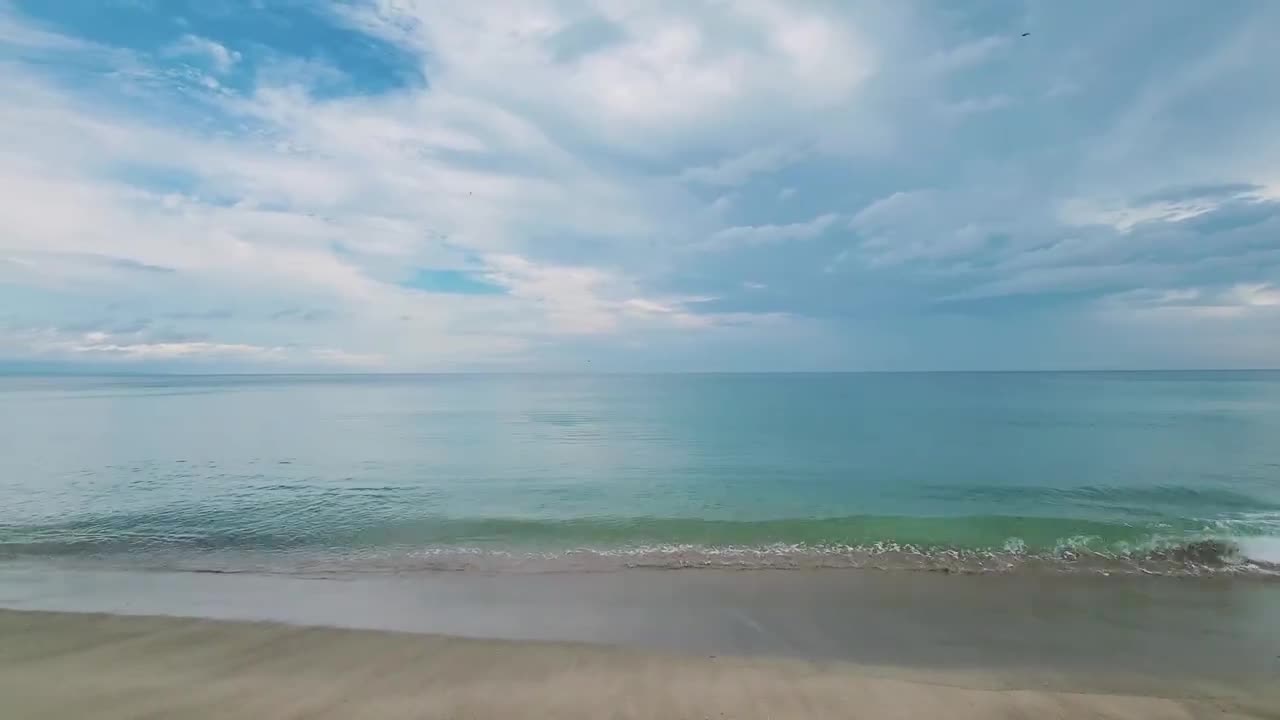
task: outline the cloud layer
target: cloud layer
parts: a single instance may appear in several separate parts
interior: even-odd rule
[[[1267,29],[1280,24],[1280,10],[1268,2],[1136,4],[1001,2],[965,9],[939,3],[619,3],[608,1],[463,4],[414,0],[60,3],[0,0],[0,364],[191,370],[741,370],[1280,366],[1280,92]]]

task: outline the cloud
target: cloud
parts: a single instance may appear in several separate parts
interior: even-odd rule
[[[1096,318],[1100,326],[1115,332],[1115,341],[1123,345],[1156,348],[1164,352],[1163,366],[1186,367],[1251,368],[1270,367],[1280,347],[1274,328],[1280,320],[1280,294],[1272,284],[1238,284],[1170,289],[1140,289],[1116,293],[1097,302]],[[1189,336],[1195,338],[1194,344],[1187,348],[1178,339]]]
[[[440,87],[480,86],[488,97],[533,114],[552,115],[599,142],[640,154],[711,141],[728,127],[740,138],[773,125],[758,111],[770,107],[810,111],[844,104],[874,69],[873,53],[855,25],[830,12],[767,1],[741,4],[693,3],[637,8],[598,2],[573,7],[538,3],[519,9],[463,6],[453,3],[384,0],[348,11],[352,23],[393,42],[439,59],[435,78]],[[582,53],[563,53],[561,38],[585,23],[610,28],[608,40]]]
[[[223,45],[212,40],[194,35],[186,34],[165,49],[167,55],[175,57],[188,57],[205,61],[209,63],[214,71],[220,74],[224,74],[230,71],[241,59],[241,53],[229,49]]]
[[[1123,233],[1129,233],[1141,224],[1154,222],[1161,223],[1186,221],[1212,213],[1232,203],[1239,203],[1247,205],[1268,203],[1270,200],[1260,186],[1244,183],[1195,187],[1174,187],[1139,197],[1128,203],[1118,203],[1076,198],[1065,203],[1060,214],[1064,221],[1074,225],[1107,225]]]
[[[281,358],[283,349],[242,344],[195,342],[114,343],[105,333],[86,333],[78,342],[65,346],[66,350],[76,354],[113,356],[132,360],[167,359],[194,357],[212,358],[233,357],[260,360]]]
[[[617,304],[603,295],[616,280],[604,271],[587,267],[563,267],[539,265],[517,255],[494,255],[485,259],[489,270],[486,276],[493,283],[505,287],[512,296],[530,301],[545,310],[547,319],[554,331],[575,334],[587,334],[614,331],[618,325]]]
[[[931,55],[926,63],[929,68],[937,72],[952,72],[972,67],[985,61],[1005,48],[1009,43],[1009,38],[1002,36],[991,35],[940,50]]]
[[[199,340],[147,340],[145,329],[121,333],[98,331],[75,332],[56,328],[10,328],[0,331],[0,350],[7,346],[21,358],[94,363],[207,363],[229,362],[240,366],[285,368],[291,365],[305,364],[312,367],[376,369],[385,366],[386,358],[373,354],[351,353],[335,349],[256,345],[244,343],[224,343]]]
[[[970,191],[946,192],[926,189],[896,192],[873,202],[860,210],[850,219],[848,226],[862,240],[855,251],[870,265],[881,266],[923,261],[940,261],[974,255],[988,246],[996,236],[1014,231],[1021,223],[1016,217],[1004,211],[1002,198],[993,193],[987,194]]]
[[[1117,293],[1102,299],[1102,304],[1107,308],[1127,310],[1138,313],[1147,312],[1180,314],[1195,317],[1238,317],[1250,313],[1261,312],[1280,317],[1280,289],[1265,283],[1250,283],[1212,288],[1141,289]]]
[[[520,349],[527,338],[548,333],[605,331],[616,327],[623,315],[620,297],[598,298],[598,291],[640,293],[631,280],[589,267],[526,261],[519,255],[528,230],[626,235],[653,230],[653,219],[636,213],[622,186],[565,153],[527,121],[492,106],[455,96],[362,98],[322,101],[286,88],[262,87],[254,95],[220,103],[224,109],[271,131],[227,138],[158,125],[130,115],[125,108],[89,111],[75,98],[30,76],[14,76],[28,97],[23,113],[42,118],[41,132],[11,136],[13,148],[32,161],[1,180],[14,210],[10,252],[25,257],[23,284],[35,281],[29,258],[38,252],[44,264],[66,269],[109,251],[117,254],[112,262],[93,265],[101,271],[160,266],[184,276],[184,282],[235,283],[251,293],[319,296],[329,305],[355,304],[335,318],[365,323],[357,338],[384,324],[364,315],[409,318],[420,330],[413,343],[396,342],[400,363],[451,361],[468,348]],[[448,304],[423,299],[378,276],[405,263],[448,265],[479,254],[488,259],[481,269],[513,290],[507,298],[456,298]],[[184,192],[143,188],[118,175],[119,167],[146,167],[150,173],[180,171],[190,179]],[[64,154],[79,174],[54,174],[39,162]],[[80,210],[73,216],[46,213],[54,198],[72,199]],[[477,160],[502,152],[503,165],[489,168]],[[690,326],[685,312],[672,322]],[[496,336],[477,343],[487,331]]]
[[[802,156],[802,152],[795,148],[777,146],[764,148],[752,149],[740,155],[726,159],[714,165],[689,168],[682,171],[680,177],[687,181],[710,185],[727,186],[740,186],[759,174],[776,172]]]
[[[980,297],[1072,293],[1095,291],[1123,297],[1127,288],[1172,292],[1171,298],[1193,290],[1184,286],[1189,282],[1217,285],[1233,284],[1240,294],[1253,287],[1265,298],[1268,282],[1258,282],[1280,275],[1280,250],[1268,239],[1280,226],[1280,204],[1255,200],[1250,193],[1242,200],[1225,200],[1216,206],[1199,208],[1194,212],[1143,212],[1141,222],[1104,222],[1079,226],[1062,226],[1021,243],[1008,243],[979,266],[971,266],[966,272],[979,281],[956,297]],[[1146,198],[1133,207],[1151,208]],[[1180,192],[1172,187],[1161,194]],[[1102,216],[1109,221],[1117,216]]]
[[[638,289],[624,278],[599,268],[540,265],[518,256],[496,255],[485,258],[488,280],[506,288],[511,295],[533,303],[543,310],[551,331],[558,333],[576,335],[612,334],[625,329],[629,322],[639,320],[648,328],[701,328],[729,322],[737,323],[753,320],[750,313],[728,315],[698,312],[695,306],[715,298],[700,296],[666,296],[646,297],[633,295]],[[759,319],[766,320],[775,316],[763,313]]]
[[[826,232],[839,218],[837,214],[825,213],[809,220],[795,223],[727,227],[715,232],[705,241],[697,245],[698,249],[710,251],[722,251],[731,249],[774,244],[815,238]]]
[[[1247,339],[1267,319],[1280,277],[1279,95],[1265,81],[1277,68],[1265,31],[1277,13],[1266,5],[1190,13],[1177,3],[1112,12],[1103,28],[1084,7],[1045,5],[1012,16],[914,3],[697,2],[632,6],[598,0],[467,5],[426,0],[345,0],[307,5],[245,6],[218,18],[190,12],[180,25],[167,5],[105,6],[94,24],[60,6],[0,3],[0,210],[6,222],[0,248],[0,359],[34,352],[133,363],[412,370],[607,366],[618,369],[738,366],[743,356],[762,367],[900,367],[918,357],[957,357],[954,347],[986,332],[970,360],[1050,366],[1122,337],[1133,340],[1111,356],[1117,366],[1176,352],[1209,363],[1178,322],[1221,323],[1222,357],[1263,364],[1275,346]],[[1151,22],[1179,42],[1158,45],[1132,39]],[[802,339],[812,353],[781,352],[778,338]],[[1069,340],[1047,337],[1038,327],[1058,327]]]

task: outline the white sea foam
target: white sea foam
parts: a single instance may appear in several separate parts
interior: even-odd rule
[[[1077,538],[1064,538],[1054,551],[1032,551],[1014,536],[997,548],[969,549],[877,543],[865,546],[780,543],[754,546],[711,546],[692,544],[654,544],[619,547],[584,547],[544,551],[456,546],[392,547],[332,553],[303,551],[258,553],[218,552],[173,555],[166,553],[129,554],[118,561],[158,569],[209,572],[254,572],[331,575],[441,571],[515,572],[612,571],[633,568],[666,569],[806,569],[829,568],[920,571],[969,574],[1028,572],[1112,575],[1206,576],[1223,574],[1280,577],[1280,537],[1253,537],[1238,539],[1204,539],[1187,542],[1155,541],[1142,547],[1118,551],[1090,550]],[[112,556],[93,556],[95,565],[110,564]]]

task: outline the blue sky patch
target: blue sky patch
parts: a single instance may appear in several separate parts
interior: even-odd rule
[[[419,269],[409,278],[400,284],[404,287],[431,293],[473,295],[496,295],[505,293],[506,289],[487,280],[481,274],[467,271],[443,269]]]

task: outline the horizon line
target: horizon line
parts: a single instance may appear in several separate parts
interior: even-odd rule
[[[433,376],[607,376],[751,375],[854,375],[1011,374],[1199,373],[1261,373],[1280,372],[1280,367],[1260,368],[1110,368],[1072,369],[919,369],[899,370],[877,369],[811,370],[661,370],[605,371],[583,370],[458,370],[360,372],[356,371],[236,371],[96,370],[11,370],[0,367],[0,377],[300,377],[410,377]]]

